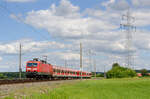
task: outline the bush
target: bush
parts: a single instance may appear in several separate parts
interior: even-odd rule
[[[96,77],[104,77],[104,74],[97,74]]]
[[[115,67],[113,63],[112,69],[107,72],[106,74],[107,78],[121,78],[134,77],[136,76],[136,72],[133,70],[129,68],[121,67],[120,65],[116,66],[115,64]]]
[[[0,74],[0,79],[3,79],[7,77],[2,74]]]
[[[141,72],[142,76],[148,76],[148,71],[146,69],[142,69]]]

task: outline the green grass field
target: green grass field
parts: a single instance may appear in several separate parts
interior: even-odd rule
[[[72,84],[65,84],[60,87],[46,92],[47,93],[41,94],[34,94],[31,96],[24,99],[150,99],[150,79],[148,78],[137,78],[131,79],[131,78],[129,79],[112,79],[94,80],[88,80],[80,81],[76,83]],[[8,99],[14,99],[12,98],[5,98]]]

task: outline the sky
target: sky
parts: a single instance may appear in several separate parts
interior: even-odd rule
[[[130,13],[134,20],[131,20],[131,24],[136,27],[136,31],[131,31],[132,35],[132,50],[130,50],[133,55],[133,64],[131,68],[138,69],[144,69],[142,68],[150,69],[150,60],[149,62],[150,54],[150,27],[149,29],[150,23],[149,24],[150,16],[150,0],[1,0],[0,3],[0,62],[0,72],[11,72],[18,71],[19,65],[19,44],[22,43],[22,69],[25,70],[25,66],[27,61],[32,59],[36,57],[42,59],[44,55],[48,56],[48,62],[55,65],[60,66],[65,66],[65,59],[67,62],[67,67],[75,69],[79,69],[80,51],[80,42],[83,46],[83,70],[88,71],[94,70],[94,64],[95,62],[98,71],[109,70],[114,62],[118,62],[120,65],[125,66],[126,62],[127,49],[126,48],[126,31],[120,28],[120,24],[125,24],[126,20],[122,20],[122,15],[126,15],[128,8],[130,8]],[[89,56],[89,49],[92,52]],[[91,61],[89,60],[91,55]],[[89,66],[91,62],[92,66]]]

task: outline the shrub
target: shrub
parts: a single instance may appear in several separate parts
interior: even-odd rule
[[[104,77],[104,74],[97,74],[96,77]]]
[[[148,76],[148,71],[146,69],[142,69],[141,72],[142,76]]]
[[[107,72],[106,74],[107,78],[123,78],[132,77],[136,76],[136,72],[133,70],[129,68],[121,67],[119,64],[114,66],[114,65],[113,63],[112,69]]]
[[[0,79],[3,79],[7,77],[5,76],[4,75],[0,73]]]

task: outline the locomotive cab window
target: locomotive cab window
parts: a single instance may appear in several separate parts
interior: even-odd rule
[[[27,66],[30,67],[37,67],[37,63],[28,63]]]
[[[32,65],[32,63],[28,63],[27,66],[31,67]]]
[[[37,63],[33,63],[33,67],[37,67]]]

